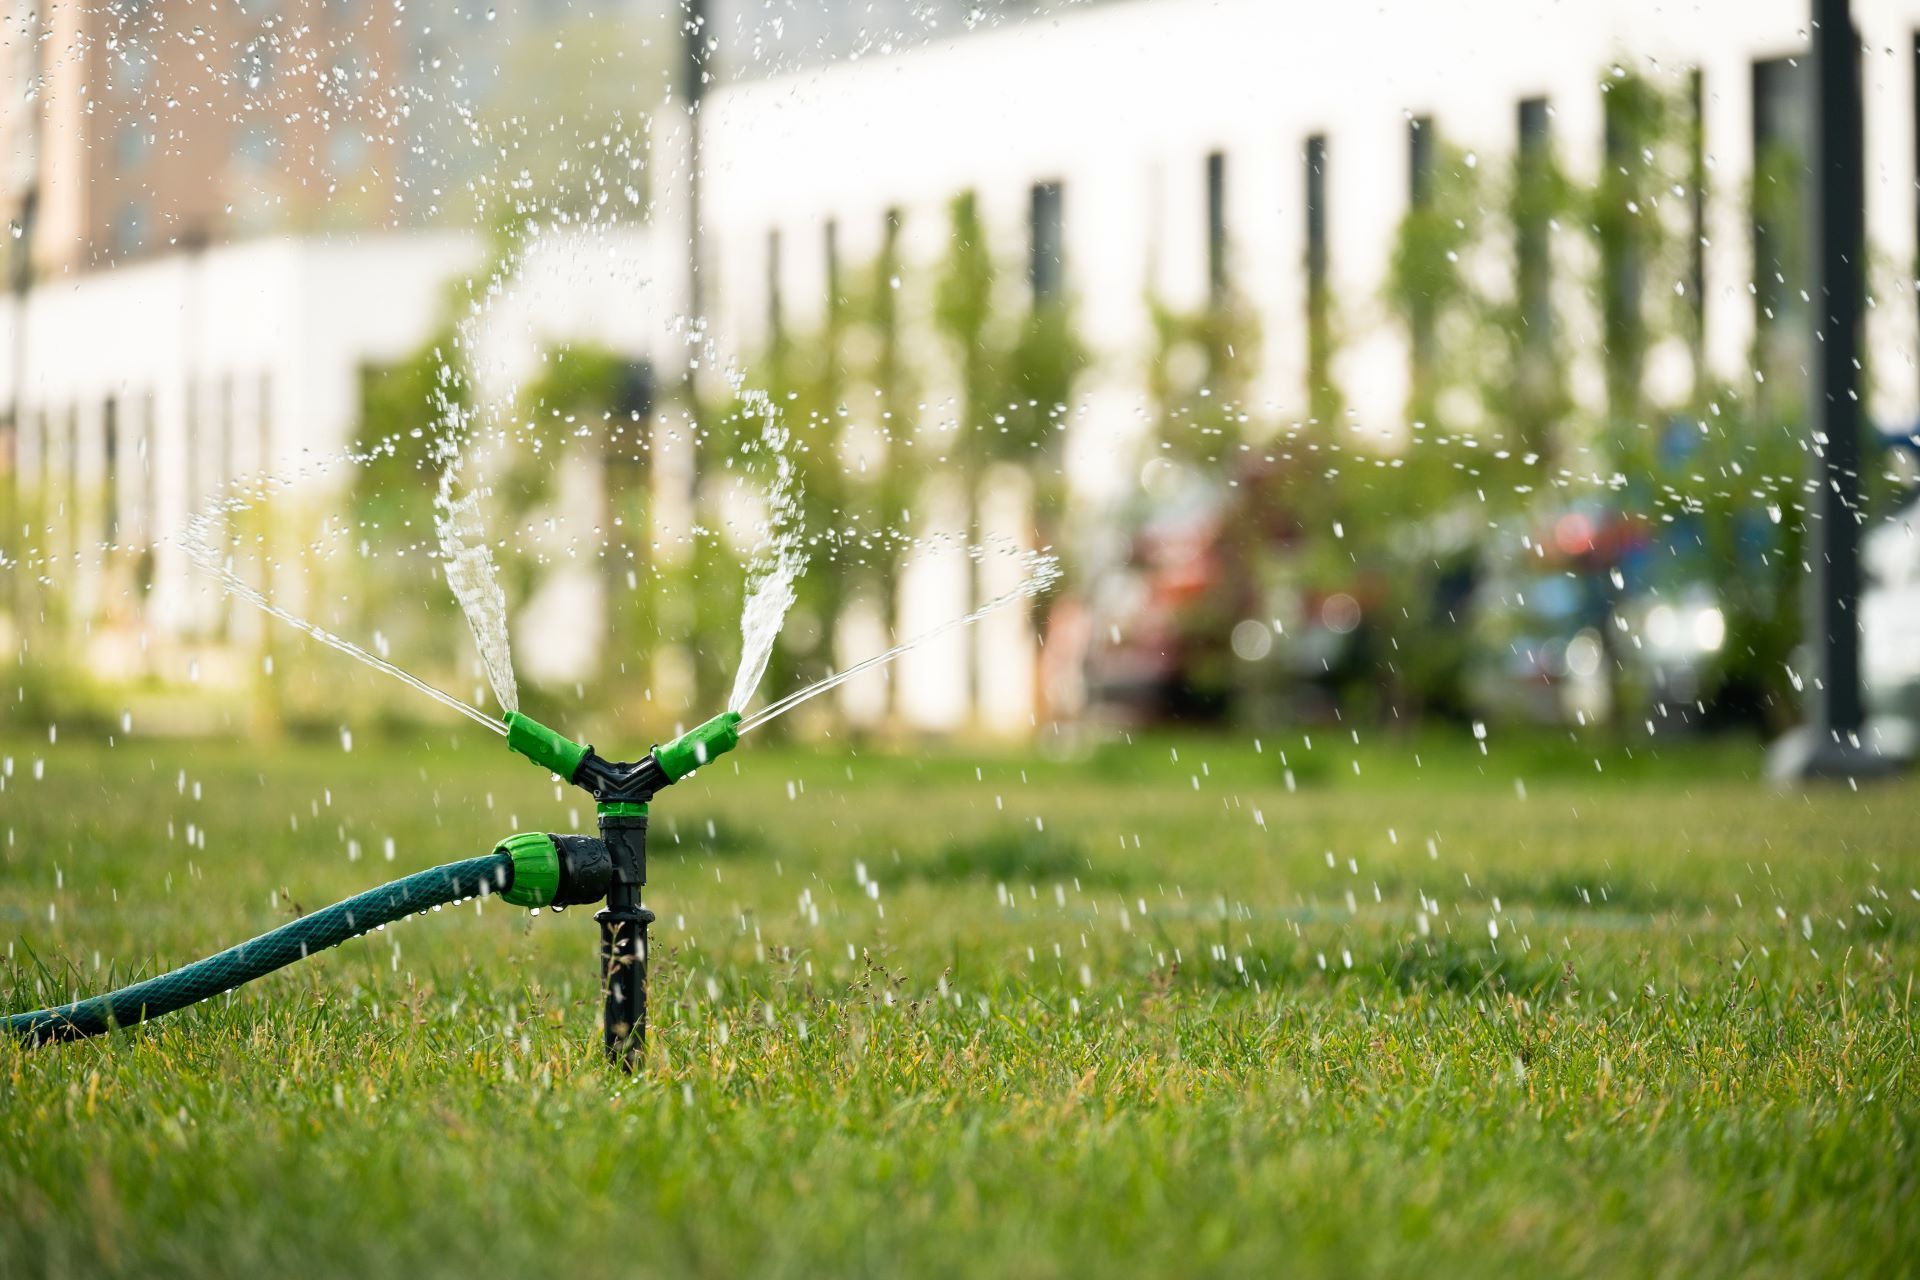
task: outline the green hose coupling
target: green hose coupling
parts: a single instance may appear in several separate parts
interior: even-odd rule
[[[670,781],[677,781],[735,747],[739,740],[738,726],[742,718],[739,713],[729,711],[721,714],[685,733],[668,743],[654,748],[652,754]]]
[[[508,727],[507,744],[511,750],[546,768],[563,780],[570,781],[591,748],[571,740],[517,711],[506,713],[505,722]]]
[[[495,851],[508,854],[512,861],[513,873],[511,884],[499,895],[508,904],[536,909],[552,904],[558,892],[561,875],[559,852],[552,837],[544,833],[519,833],[502,840]]]

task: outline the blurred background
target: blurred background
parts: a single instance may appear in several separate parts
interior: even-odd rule
[[[196,516],[219,521],[225,567],[276,603],[476,702],[485,689],[433,536],[446,433],[468,432],[488,539],[502,566],[524,699],[537,715],[662,726],[699,719],[723,702],[738,652],[743,567],[767,518],[753,389],[773,397],[802,481],[810,564],[762,691],[769,698],[962,613],[1018,583],[1017,549],[1052,549],[1066,572],[1057,591],[940,639],[782,721],[796,736],[967,733],[1040,740],[1161,723],[1536,726],[1618,738],[1727,732],[1769,739],[1798,721],[1811,660],[1799,650],[1808,466],[1810,65],[1801,0],[1527,6],[1483,0],[1313,7],[1260,0],[1118,0],[1112,3],[453,3],[448,0],[128,0],[86,7],[6,0],[0,167],[7,291],[0,303],[0,652],[16,655],[8,718],[134,724],[151,733],[316,732],[438,715],[226,594],[181,543]],[[1920,392],[1920,0],[1860,0],[1867,197],[1863,666],[1873,712],[1920,715],[1920,548],[1913,501]]]

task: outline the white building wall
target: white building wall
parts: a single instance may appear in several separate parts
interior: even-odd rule
[[[460,236],[385,236],[349,243],[272,240],[177,256],[38,286],[7,316],[6,350],[22,349],[19,371],[3,364],[0,402],[20,406],[24,426],[18,455],[22,484],[55,495],[48,541],[74,558],[75,600],[85,617],[101,612],[100,575],[110,534],[104,524],[105,406],[114,401],[120,439],[113,479],[123,523],[121,546],[152,544],[155,579],[145,621],[164,633],[211,624],[215,603],[191,577],[176,539],[192,514],[233,481],[262,470],[291,479],[342,453],[357,426],[360,368],[410,355],[438,316],[446,283],[473,257],[471,244]]]
[[[1393,238],[1408,198],[1407,120],[1431,114],[1445,138],[1504,164],[1515,146],[1518,101],[1547,97],[1558,153],[1578,177],[1597,173],[1603,138],[1601,87],[1616,61],[1643,75],[1703,70],[1709,175],[1708,352],[1719,377],[1745,377],[1753,326],[1745,200],[1752,164],[1751,64],[1806,49],[1803,0],[1735,0],[1678,7],[1661,0],[1542,6],[1507,0],[1393,0],[1369,6],[1304,6],[1267,0],[1144,0],[973,35],[890,58],[860,60],[727,88],[708,101],[708,229],[726,259],[756,266],[733,274],[719,331],[749,351],[761,336],[765,230],[781,226],[789,315],[818,302],[799,260],[823,253],[820,227],[837,219],[848,262],[861,261],[864,231],[890,206],[907,210],[909,227],[935,223],[924,257],[937,257],[946,199],[971,186],[996,211],[1018,209],[1031,182],[1065,182],[1069,280],[1096,348],[1123,357],[1146,340],[1141,297],[1150,286],[1176,306],[1196,306],[1205,292],[1205,155],[1225,151],[1236,285],[1254,301],[1265,335],[1257,396],[1286,410],[1304,407],[1302,144],[1315,132],[1328,137],[1331,272],[1343,343],[1338,377],[1359,425],[1395,432],[1407,395],[1406,348],[1380,301]],[[1876,248],[1910,276],[1915,249],[1912,54],[1917,0],[1860,0],[1856,8],[1867,56],[1869,223]],[[1911,304],[1875,309],[1876,345],[1905,369],[1911,358]],[[1124,439],[1116,397],[1087,429]],[[1025,248],[1024,227],[999,240],[1009,256]],[[1598,382],[1597,364],[1575,380],[1591,396]]]
[[[1806,49],[1804,0],[1728,0],[1684,6],[1653,0],[1543,6],[1511,0],[1393,0],[1365,6],[1312,6],[1268,0],[1143,0],[977,34],[896,56],[835,65],[726,88],[707,102],[707,230],[722,260],[735,265],[715,328],[724,344],[748,353],[764,341],[766,231],[781,228],[783,314],[801,325],[822,300],[823,226],[837,223],[844,270],[870,260],[886,208],[905,212],[910,293],[920,294],[945,246],[945,203],[960,190],[977,190],[1010,272],[1024,268],[1026,191],[1038,181],[1063,183],[1067,281],[1098,362],[1087,377],[1066,456],[1075,490],[1095,510],[1133,490],[1145,425],[1140,359],[1149,348],[1148,292],[1183,310],[1201,305],[1207,292],[1206,155],[1224,152],[1231,279],[1256,310],[1263,336],[1253,400],[1281,415],[1306,413],[1304,141],[1326,137],[1330,284],[1338,346],[1334,371],[1354,429],[1379,440],[1403,439],[1410,380],[1408,341],[1383,300],[1396,232],[1409,203],[1409,120],[1431,116],[1442,138],[1504,171],[1517,144],[1517,104],[1547,98],[1555,151],[1574,177],[1591,182],[1604,162],[1604,86],[1622,69],[1679,84],[1692,68],[1701,70],[1706,154],[1705,347],[1713,376],[1746,387],[1754,327],[1747,197],[1752,174],[1752,64]],[[1877,252],[1910,283],[1915,252],[1913,44],[1920,0],[1860,0],[1856,7],[1867,52],[1866,97],[1870,231]],[[1556,318],[1567,327],[1571,390],[1588,410],[1604,409],[1603,337],[1591,246],[1571,227],[1555,238]],[[1914,299],[1880,298],[1870,319],[1877,413],[1893,422],[1914,416]],[[903,607],[952,603],[921,568]],[[929,388],[934,420],[950,415],[937,360]],[[937,723],[952,711],[932,694],[918,715]],[[907,634],[933,618],[902,618]]]

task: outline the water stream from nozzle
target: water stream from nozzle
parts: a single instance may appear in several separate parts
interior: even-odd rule
[[[1060,577],[1059,561],[1050,555],[1035,559],[1032,573],[1016,587],[988,601],[969,613],[952,618],[923,633],[783,697],[742,720],[736,731],[743,734],[782,715],[807,701],[857,676],[887,664],[911,650],[940,636],[972,624],[1014,602],[1035,596],[1049,589]]]
[[[211,519],[204,514],[191,518],[180,542],[196,565],[211,575],[224,591],[328,646],[394,678],[473,721],[505,737],[508,727],[501,721],[345,639],[272,603],[228,566],[208,535]]]
[[[807,568],[808,557],[803,542],[802,501],[805,493],[793,460],[791,436],[778,407],[764,390],[748,387],[741,370],[728,365],[725,378],[744,408],[759,419],[759,432],[743,452],[750,459],[759,454],[770,460],[765,517],[759,542],[746,568],[746,595],[741,614],[741,656],[727,704],[729,712],[743,713],[765,673],[776,639],[795,600],[797,581]],[[702,350],[709,363],[717,363],[717,353],[711,340],[701,335]]]

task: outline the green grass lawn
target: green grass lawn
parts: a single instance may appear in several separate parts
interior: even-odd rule
[[[0,1275],[738,1275],[1558,1273],[1804,1275],[1912,1274],[1920,1264],[1920,1085],[1913,994],[1920,949],[1920,784],[1772,792],[1742,752],[1612,755],[1353,742],[1343,730],[1278,741],[1143,741],[1064,759],[944,749],[932,759],[805,753],[753,741],[654,805],[655,1023],[645,1074],[624,1079],[601,1062],[591,912],[541,913],[471,903],[411,920],[144,1029],[44,1051],[0,1044]],[[179,964],[396,875],[483,851],[506,832],[591,822],[586,806],[469,729],[414,743],[278,747],[15,737],[0,803],[0,997],[15,1012]]]

